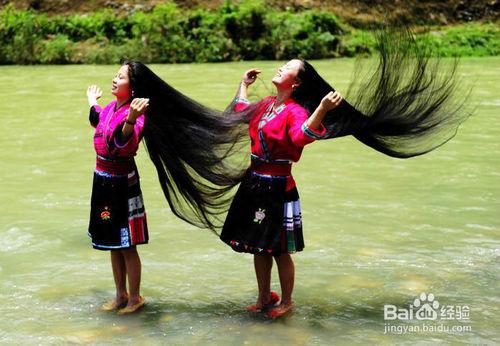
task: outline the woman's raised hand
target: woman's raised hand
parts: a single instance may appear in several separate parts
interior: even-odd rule
[[[96,85],[90,85],[87,90],[87,94],[88,102],[90,106],[98,105],[97,100],[102,96],[102,92],[100,88]]]
[[[320,103],[320,107],[326,112],[327,112],[339,106],[339,105],[343,99],[341,94],[337,91],[334,92],[332,91],[325,96],[323,98]]]
[[[98,99],[102,96],[102,92],[100,88],[96,85],[90,85],[87,90],[87,96],[90,100],[91,98],[96,100]]]
[[[149,99],[147,98],[134,98],[131,103],[129,110],[128,120],[133,121],[135,121],[139,116],[145,112],[149,105]]]
[[[244,73],[242,80],[242,83],[248,86],[255,82],[257,75],[261,73],[261,70],[257,69],[250,69]]]

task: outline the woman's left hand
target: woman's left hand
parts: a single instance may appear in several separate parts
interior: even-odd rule
[[[320,103],[320,107],[326,112],[327,112],[339,106],[339,105],[343,99],[341,94],[337,91],[333,92],[334,91],[331,91],[322,99]]]
[[[135,121],[140,115],[144,113],[149,105],[149,99],[145,98],[134,98],[131,103],[129,110],[128,120],[133,121]]]

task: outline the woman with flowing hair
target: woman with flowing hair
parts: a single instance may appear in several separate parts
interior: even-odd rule
[[[171,87],[142,63],[135,61],[125,61],[114,78],[111,91],[116,99],[102,109],[97,103],[103,92],[94,84],[88,88],[87,93],[90,110],[89,121],[95,129],[94,145],[97,156],[92,191],[90,220],[88,232],[96,249],[110,251],[116,294],[114,299],[103,305],[102,309],[108,311],[118,310],[119,314],[132,313],[144,305],[145,299],[140,295],[141,263],[136,246],[148,243],[149,238],[145,211],[137,168],[134,160],[140,141],[144,138],[148,153],[157,171],[160,184],[172,212],[180,218],[194,225],[215,230],[218,217],[230,200],[226,193],[241,180],[239,171],[226,163],[242,137],[242,131],[238,131],[238,116],[224,117],[222,113],[205,107]]]
[[[359,86],[355,95],[346,97],[353,103],[348,102],[326,82],[307,60],[294,59],[279,68],[272,80],[277,93],[253,104],[247,100],[247,90],[261,71],[252,68],[244,73],[236,98],[230,108],[234,115],[249,122],[249,134],[251,141],[251,164],[244,176],[230,208],[220,238],[234,250],[253,254],[258,290],[256,303],[247,307],[250,312],[264,312],[271,318],[280,317],[291,311],[293,304],[292,297],[295,270],[291,254],[303,250],[304,245],[299,195],[291,171],[293,162],[299,161],[304,146],[316,140],[352,135],[367,146],[392,157],[406,158],[424,154],[440,146],[453,137],[458,127],[469,115],[462,107],[467,95],[459,95],[455,75],[456,62],[449,68],[440,64],[440,59],[430,60],[430,52],[416,42],[411,31],[406,29],[380,31],[377,38],[378,66],[367,79],[356,80]],[[277,264],[282,296],[270,290],[273,256]]]

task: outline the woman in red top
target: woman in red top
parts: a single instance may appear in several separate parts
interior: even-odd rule
[[[112,92],[116,99],[103,108],[99,107],[97,101],[103,93],[97,86],[90,86],[87,92],[88,100],[91,107],[89,117],[91,125],[95,128],[94,145],[97,156],[92,189],[90,219],[88,231],[95,249],[111,251],[111,260],[116,290],[116,298],[103,305],[103,309],[109,311],[119,310],[119,314],[132,313],[144,305],[145,299],[140,295],[141,263],[136,247],[149,241],[147,222],[137,168],[134,159],[143,138],[148,154],[157,171],[159,183],[172,212],[178,217],[199,227],[215,228],[211,220],[221,212],[213,206],[221,207],[227,199],[226,194],[239,180],[241,174],[225,164],[225,158],[231,155],[234,142],[238,141],[240,133],[232,131],[234,117],[227,121],[222,112],[205,107],[173,88],[142,63],[137,61],[124,61],[112,83]]]
[[[281,304],[267,313],[271,317],[278,317],[288,312],[292,306],[292,294],[294,282],[294,265],[290,254],[302,250],[304,246],[299,198],[294,179],[291,174],[292,163],[299,160],[304,146],[326,135],[326,128],[321,124],[326,113],[339,105],[342,100],[341,94],[332,91],[325,95],[313,113],[309,116],[307,111],[293,99],[292,94],[301,84],[298,74],[304,62],[295,59],[290,61],[280,68],[272,80],[277,90],[276,96],[266,98],[255,105],[249,125],[249,132],[251,140],[251,166],[234,199],[221,234],[221,239],[238,252],[246,252],[254,254],[254,262],[259,290],[259,294],[256,304],[246,308],[251,312],[260,312],[264,307],[277,303],[280,298],[276,293],[270,291],[271,272],[273,255],[277,263],[282,291]],[[243,112],[250,104],[247,99],[247,88],[254,82],[259,70],[253,69],[244,73],[234,110]]]
[[[231,115],[248,122],[251,142],[251,165],[242,179],[225,221],[220,238],[237,252],[253,253],[259,293],[256,303],[246,309],[257,312],[267,309],[269,317],[280,317],[291,310],[294,279],[294,266],[290,253],[303,250],[304,246],[299,198],[291,172],[292,163],[298,161],[305,145],[317,139],[326,139],[351,135],[364,144],[386,155],[398,158],[407,158],[424,154],[441,146],[455,135],[459,125],[471,115],[464,107],[468,90],[461,90],[455,78],[456,65],[442,65],[439,59],[430,60],[431,53],[417,44],[410,29],[384,30],[377,35],[378,66],[372,69],[366,79],[356,78],[357,92],[349,97],[352,104],[343,99],[316,71],[307,61],[294,59],[280,68],[272,80],[277,90],[277,95],[252,104],[246,99],[248,86],[252,84],[260,71],[253,68],[244,74]],[[277,262],[282,293],[281,305],[276,306],[281,297],[270,291],[272,258]]]
[[[134,159],[143,135],[144,123],[144,114],[150,101],[146,98],[133,98],[133,87],[130,81],[131,69],[128,64],[123,64],[113,79],[111,91],[116,99],[103,108],[98,105],[98,100],[102,94],[101,89],[93,84],[87,91],[88,102],[91,107],[89,117],[90,124],[95,128],[94,147],[97,155],[92,188],[90,219],[88,233],[92,240],[92,245],[94,249],[110,251],[110,255],[116,290],[116,297],[102,306],[102,310],[107,311],[118,310],[118,314],[128,314],[136,311],[145,304],[145,299],[140,294],[141,270],[141,261],[136,246],[148,243],[148,231],[145,210],[138,171]],[[127,279],[129,288],[127,292]]]

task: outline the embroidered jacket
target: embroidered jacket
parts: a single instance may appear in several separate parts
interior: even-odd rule
[[[287,183],[287,191],[295,187],[295,183],[291,174],[291,163],[299,160],[304,146],[318,139],[320,139],[326,134],[326,130],[322,124],[319,131],[311,128],[307,127],[308,112],[301,106],[292,99],[288,99],[274,111],[272,110],[276,97],[267,97],[260,101],[257,105],[255,114],[253,114],[249,124],[249,133],[251,140],[251,149],[253,162],[252,169],[258,173],[272,175],[285,175],[289,176]],[[245,109],[249,106],[250,102],[245,99],[237,99],[234,108],[235,111],[241,111]],[[254,162],[260,162],[260,164],[254,164]]]
[[[104,160],[109,162],[116,161],[131,161],[136,154],[142,135],[145,120],[144,115],[140,115],[137,119],[132,134],[126,138],[122,138],[122,129],[129,110],[130,104],[125,104],[115,110],[116,104],[116,100],[108,104],[106,107],[102,108],[98,105],[91,107],[89,118],[91,125],[95,127],[94,142],[94,147],[98,157],[97,164],[98,168],[107,172],[113,170],[108,173],[114,173],[114,168],[118,168],[119,165],[112,164],[109,167],[102,162]]]

